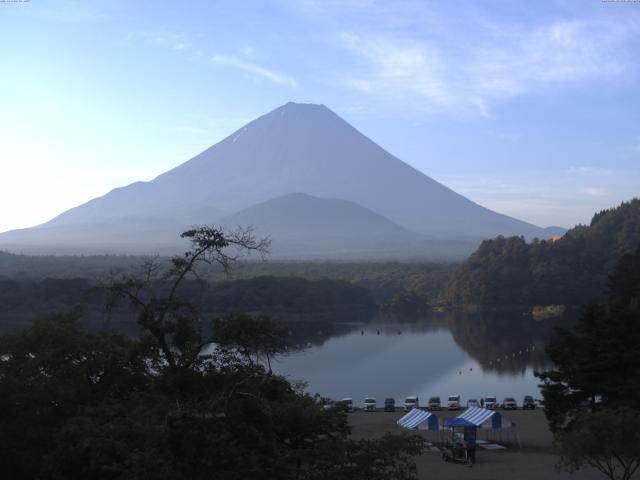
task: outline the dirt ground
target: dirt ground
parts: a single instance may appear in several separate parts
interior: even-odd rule
[[[484,433],[484,437],[493,442],[508,447],[501,450],[486,450],[482,448],[477,449],[475,465],[471,468],[463,465],[443,462],[440,451],[427,452],[421,455],[417,460],[420,479],[441,480],[501,480],[537,480],[572,479],[579,480],[604,479],[603,475],[594,470],[586,470],[573,474],[558,472],[555,466],[559,459],[554,450],[552,436],[548,429],[545,415],[541,410],[529,411],[516,410],[502,413],[517,426],[509,433]],[[357,411],[349,415],[353,438],[376,438],[387,432],[399,432],[403,430],[395,423],[404,413],[398,411],[387,413],[380,411],[374,412]],[[438,444],[440,434],[436,432],[420,432],[428,441]],[[441,420],[457,416],[461,412],[436,412]],[[481,433],[478,438],[484,438]]]

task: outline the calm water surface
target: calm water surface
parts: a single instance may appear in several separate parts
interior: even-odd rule
[[[410,322],[376,319],[366,324],[328,324],[314,331],[306,330],[303,336],[307,346],[304,351],[291,354],[279,360],[274,368],[292,381],[303,380],[308,383],[307,391],[332,398],[353,397],[356,404],[361,404],[366,396],[375,396],[380,404],[387,397],[393,397],[400,403],[407,395],[418,395],[423,403],[432,395],[438,395],[444,403],[449,394],[461,394],[464,400],[494,394],[501,400],[506,396],[515,396],[519,404],[525,394],[540,398],[538,381],[533,372],[550,367],[543,350],[551,332],[551,325],[547,322],[537,322],[520,314],[480,316],[476,315],[446,314]]]

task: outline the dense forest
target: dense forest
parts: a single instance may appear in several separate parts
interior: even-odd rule
[[[516,306],[552,305],[582,305],[593,300],[602,299],[606,289],[608,274],[622,256],[635,250],[640,243],[640,200],[634,199],[615,208],[602,211],[596,214],[588,226],[580,225],[570,230],[559,240],[538,240],[528,243],[521,237],[500,237],[483,242],[467,261],[456,270],[446,288],[446,300],[455,305]]]
[[[269,260],[265,261],[258,261],[249,257],[236,265],[234,270],[228,274],[218,266],[203,266],[199,274],[200,278],[213,282],[218,282],[264,276],[283,277],[298,277],[311,280],[322,279],[346,281],[369,290],[379,304],[390,301],[393,297],[407,293],[415,293],[433,298],[437,297],[457,264],[424,262],[407,263],[401,262],[346,262],[334,261],[286,262]],[[27,280],[50,278],[75,279],[80,278],[103,281],[114,273],[126,273],[135,271],[147,258],[139,256],[109,255],[74,256],[59,256],[45,255],[41,256],[19,255],[0,251],[0,279]],[[157,258],[156,261],[161,264],[170,262],[168,258]]]
[[[545,402],[545,413],[560,455],[557,467],[575,474],[585,468],[598,470],[603,476],[612,480],[631,480],[640,467],[640,445],[638,441],[640,428],[640,351],[638,347],[640,340],[640,247],[635,252],[622,256],[609,278],[607,296],[603,303],[591,303],[584,308],[577,322],[570,327],[558,329],[545,349],[551,361],[551,369],[537,374],[542,382],[541,388]]]
[[[219,266],[202,265],[197,279],[191,279],[181,284],[181,293],[205,315],[211,316],[240,311],[265,313],[284,321],[368,320],[377,308],[385,305],[396,314],[400,309],[410,314],[420,313],[428,304],[439,296],[456,264],[381,262],[287,262],[257,261],[249,258],[235,266],[233,271],[228,274]],[[131,256],[104,255],[100,256],[30,256],[0,252],[0,329],[7,331],[30,324],[35,318],[53,311],[72,311],[81,314],[83,325],[91,329],[102,328],[107,320],[104,310],[104,292],[100,288],[115,276],[134,273],[150,258]],[[127,312],[115,311],[109,319],[109,328],[128,331]],[[158,266],[169,266],[169,258],[153,258]]]
[[[209,282],[197,279],[185,280],[180,287],[180,296],[195,306],[203,317],[213,317],[238,312],[268,314],[281,321],[293,321],[337,319],[343,318],[368,320],[378,308],[370,291],[345,281],[333,280],[310,280],[301,278],[261,276],[250,279],[221,282]],[[46,278],[39,280],[0,280],[0,329],[5,331],[27,326],[37,317],[56,311],[72,311],[81,315],[84,326],[91,329],[102,328],[108,324],[110,328],[129,331],[126,319],[130,317],[125,309],[118,309],[107,314],[105,308],[107,292],[102,284],[82,278],[70,279]],[[164,291],[168,286],[159,282],[156,286],[159,291]]]

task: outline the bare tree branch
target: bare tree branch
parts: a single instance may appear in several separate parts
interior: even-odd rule
[[[188,275],[196,275],[197,264],[202,263],[220,265],[227,274],[233,263],[242,257],[256,252],[264,259],[268,253],[270,242],[269,238],[257,239],[253,234],[253,229],[249,228],[226,231],[215,227],[203,226],[183,232],[181,237],[191,240],[191,248],[181,256],[176,256],[171,259],[171,268],[163,269],[156,258],[146,259],[136,274],[123,276],[109,285],[110,298],[106,309],[111,309],[119,298],[128,300],[131,307],[138,311],[138,323],[155,339],[169,367],[190,366],[198,359],[202,351],[211,341],[202,339],[201,333],[196,327],[197,312],[194,307],[178,298],[178,289]],[[161,296],[156,296],[153,291],[154,284],[168,282],[170,286],[168,294]],[[234,249],[235,253],[229,253],[229,249]]]

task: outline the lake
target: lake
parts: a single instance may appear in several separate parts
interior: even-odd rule
[[[463,401],[493,394],[501,401],[506,396],[514,396],[519,404],[525,394],[541,398],[534,371],[549,368],[549,363],[544,353],[544,347],[550,336],[553,324],[546,322],[538,322],[520,313],[477,315],[446,313],[411,321],[376,318],[369,323],[336,323],[304,328],[302,333],[293,328],[290,333],[306,346],[304,351],[293,353],[279,359],[273,368],[293,381],[303,380],[308,384],[307,391],[335,399],[352,397],[357,405],[361,405],[366,396],[376,397],[380,405],[386,397],[394,397],[397,403],[402,402],[407,395],[418,395],[424,404],[429,396],[438,395],[444,403],[449,394],[461,394]]]

